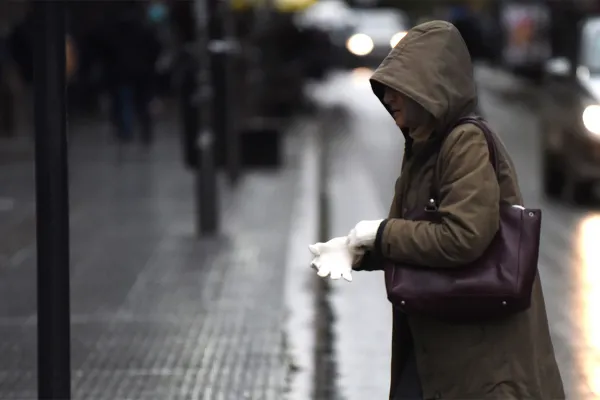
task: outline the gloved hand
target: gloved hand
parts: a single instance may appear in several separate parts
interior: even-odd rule
[[[347,241],[347,237],[338,237],[330,240],[328,242],[309,245],[309,249],[314,256],[311,266],[317,269],[317,272],[320,277],[326,277],[329,275],[331,279],[337,280],[343,277],[346,281],[352,281],[352,262],[355,254],[346,245]]]
[[[379,220],[363,220],[356,224],[354,228],[349,232],[347,245],[351,250],[356,251],[372,248],[380,225],[385,220],[381,219]]]

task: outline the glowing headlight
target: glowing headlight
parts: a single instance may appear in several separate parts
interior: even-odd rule
[[[347,49],[352,53],[358,56],[364,56],[369,54],[373,50],[374,46],[373,40],[369,36],[365,34],[355,34],[349,38],[346,44]]]
[[[407,32],[403,31],[404,32],[399,32],[393,35],[391,39],[390,40],[390,44],[391,48],[393,48],[406,36]]]
[[[586,129],[591,133],[595,135],[600,135],[600,105],[591,105],[586,107],[583,113],[582,117],[583,123]]]

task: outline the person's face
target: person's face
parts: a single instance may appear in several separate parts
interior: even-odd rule
[[[398,92],[390,88],[385,87],[385,89],[383,102],[389,107],[391,111],[396,124],[399,127],[405,127],[406,117],[405,119],[404,97]]]

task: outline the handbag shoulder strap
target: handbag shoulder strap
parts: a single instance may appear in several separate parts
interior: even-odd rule
[[[467,124],[472,124],[476,126],[484,133],[487,143],[489,153],[490,161],[498,179],[499,171],[499,161],[497,145],[492,132],[486,121],[480,116],[473,115],[461,118],[445,133],[444,140],[456,127]],[[436,206],[439,201],[439,180],[437,175],[439,158],[439,153],[436,161],[433,179],[430,191],[430,199],[434,199]]]

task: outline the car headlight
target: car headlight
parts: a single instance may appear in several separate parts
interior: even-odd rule
[[[373,40],[369,36],[365,34],[360,33],[352,35],[347,41],[346,46],[349,51],[355,55],[360,56],[364,56],[369,54],[373,50],[374,46]]]
[[[391,48],[393,48],[405,37],[407,33],[406,31],[402,31],[395,34],[394,34],[390,40],[390,44]]]
[[[600,136],[600,105],[591,105],[586,107],[583,113],[582,117],[583,123],[586,129],[592,134]]]

